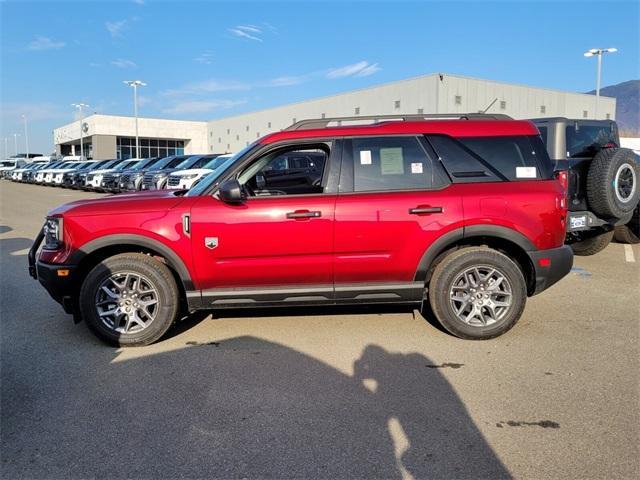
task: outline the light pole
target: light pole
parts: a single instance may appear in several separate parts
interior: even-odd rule
[[[26,148],[25,157],[28,162],[29,158],[29,148],[28,135],[27,120],[26,115],[23,114],[22,117],[24,121],[25,140],[25,144]]]
[[[596,49],[591,49],[583,54],[586,57],[598,56],[597,69],[596,94],[595,113],[594,118],[597,119],[598,117],[598,111],[600,92],[601,79],[602,61],[602,57],[604,53],[613,53],[617,51],[617,48],[600,48]]]
[[[17,139],[17,137],[21,134],[15,133],[13,133],[14,139],[14,144],[15,156],[17,157],[18,152]]]
[[[81,103],[75,104],[77,103],[73,103],[72,106],[77,108],[79,110],[80,118],[80,147],[81,157],[85,156],[84,155],[83,150],[83,118],[84,120],[83,113],[83,108],[87,107],[88,109],[89,105],[87,104]]]
[[[137,93],[137,88],[140,86],[146,86],[147,84],[139,80],[133,80],[131,81],[123,81],[127,85],[133,87],[134,93],[134,106],[135,126],[136,148],[136,158],[140,158],[139,140],[138,129],[138,116]]]

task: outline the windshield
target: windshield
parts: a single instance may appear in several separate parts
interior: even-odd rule
[[[153,164],[159,160],[161,159],[159,158],[149,158],[143,160],[139,162],[130,169],[135,170],[139,170],[143,168],[145,168]]]
[[[235,162],[244,156],[248,152],[254,148],[256,144],[254,143],[246,147],[235,154],[225,159],[222,164],[215,168],[212,172],[205,176],[187,192],[185,196],[197,196],[202,194],[212,186],[217,183],[218,178],[220,178],[228,168],[232,166]]]
[[[202,168],[212,169],[216,169],[232,156],[229,155],[222,155],[208,161]]]
[[[123,170],[129,167],[132,167],[141,161],[139,160],[133,160],[135,161],[130,161],[124,162],[118,166],[115,170]]]

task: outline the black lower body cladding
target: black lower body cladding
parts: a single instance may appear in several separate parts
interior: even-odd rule
[[[571,246],[565,245],[558,248],[544,250],[528,251],[527,253],[532,262],[535,273],[535,283],[532,295],[540,293],[556,283],[570,272],[573,265],[573,254]]]

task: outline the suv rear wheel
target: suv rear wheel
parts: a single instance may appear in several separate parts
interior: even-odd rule
[[[487,247],[468,247],[455,251],[447,256],[439,263],[434,272],[428,288],[428,297],[434,314],[445,329],[460,338],[481,340],[497,337],[512,328],[521,316],[525,306],[527,295],[525,278],[519,266],[506,255]]]
[[[571,247],[575,255],[582,256],[589,256],[594,255],[605,249],[611,241],[614,235],[614,231],[613,230],[602,233],[599,233],[570,244]]]
[[[90,329],[99,337],[109,343],[120,346],[134,346],[147,345],[159,339],[169,328],[176,318],[179,304],[178,289],[174,278],[169,269],[162,263],[147,255],[136,253],[126,253],[107,258],[92,269],[83,282],[80,294],[80,308],[82,315]]]

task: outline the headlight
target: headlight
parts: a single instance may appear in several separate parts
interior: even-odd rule
[[[44,248],[48,250],[56,250],[60,248],[63,242],[63,219],[60,217],[48,217],[45,222],[43,229],[44,237]]]
[[[179,178],[184,179],[193,179],[198,177],[198,174],[189,174],[187,175],[183,175]]]

